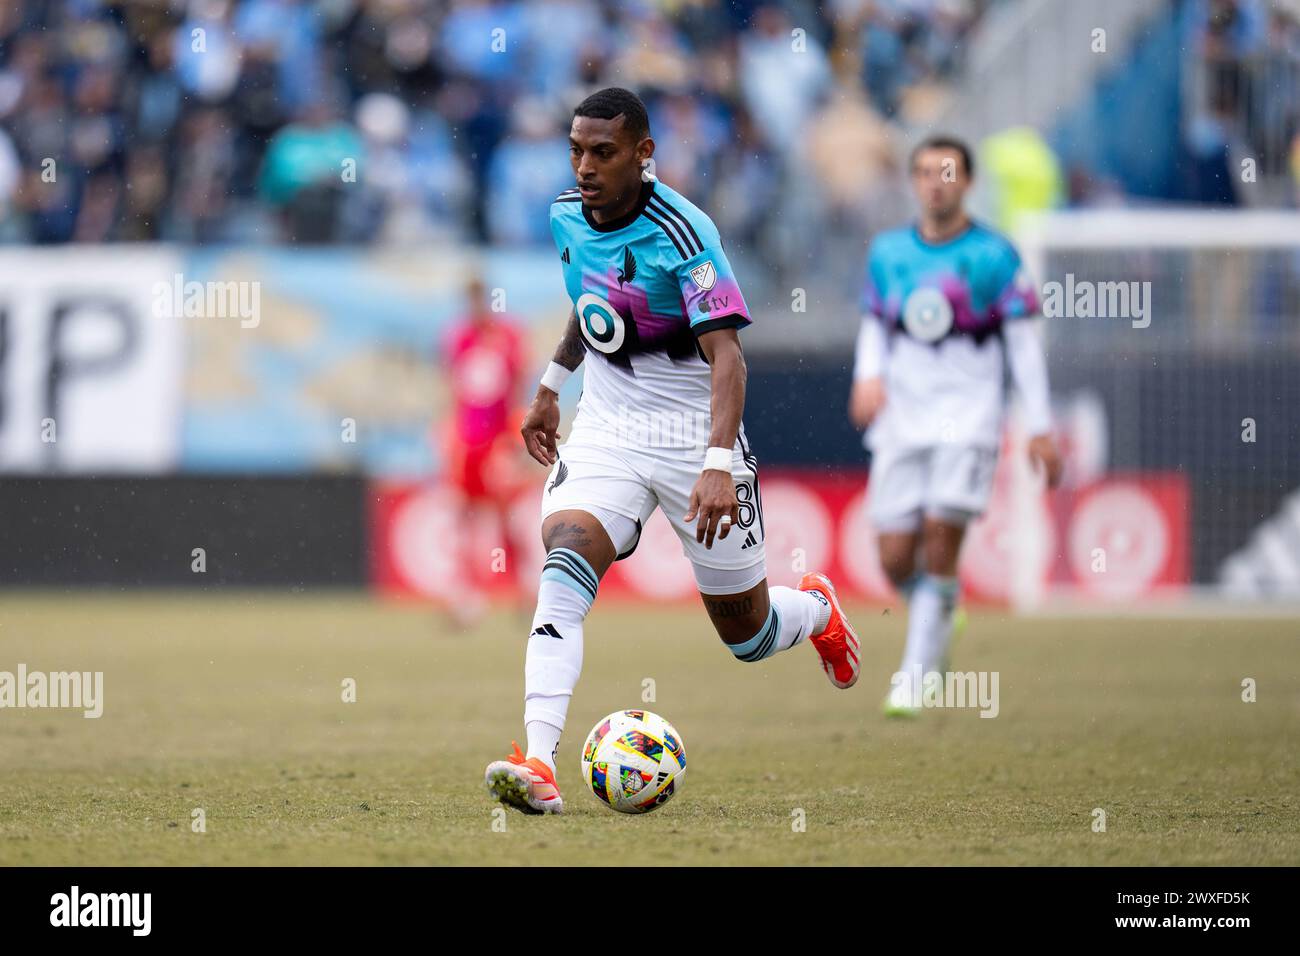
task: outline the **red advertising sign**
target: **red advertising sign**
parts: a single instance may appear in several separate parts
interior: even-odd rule
[[[1188,575],[1188,492],[1182,475],[1150,474],[1112,476],[1082,488],[1013,501],[1009,481],[998,481],[989,512],[970,528],[959,568],[967,600],[1003,605],[1013,600],[1015,575],[1038,575],[1047,589],[1069,587],[1092,599],[1128,601],[1160,589],[1187,584]],[[475,594],[487,601],[533,592],[544,556],[539,538],[540,488],[524,490],[509,503],[504,522],[494,511],[472,508],[444,485],[378,484],[371,493],[372,580],[381,593],[441,600]],[[769,470],[761,475],[769,582],[794,586],[807,569],[826,570],[845,596],[882,602],[894,599],[878,562],[875,535],[866,513],[866,482],[864,473]],[[696,600],[693,573],[672,528],[657,512],[647,524],[634,555],[614,566],[601,584],[602,598],[665,601]]]

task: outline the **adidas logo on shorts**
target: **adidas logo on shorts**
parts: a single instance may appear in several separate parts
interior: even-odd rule
[[[757,541],[752,531],[750,531],[747,536],[745,542],[741,545],[741,550],[745,550],[757,544]]]

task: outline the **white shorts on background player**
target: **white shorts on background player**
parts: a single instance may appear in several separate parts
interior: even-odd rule
[[[1001,341],[995,335],[978,344],[969,336],[953,336],[936,345],[916,341],[903,334],[893,335],[884,372],[885,405],[866,435],[865,445],[873,451],[869,487],[869,516],[878,532],[904,532],[918,529],[924,516],[962,526],[985,511],[991,495],[1005,403],[1004,358]]]
[[[908,446],[888,446],[874,452],[870,473],[868,513],[874,528],[881,533],[902,533],[918,530],[924,518],[929,517],[952,525],[963,526],[985,511],[992,491],[997,455],[995,449],[947,444],[926,447]]]
[[[585,427],[580,415],[568,441],[559,447],[559,460],[545,482],[542,498],[542,518],[563,510],[583,510],[595,515],[610,536],[619,557],[627,557],[636,546],[640,531],[657,506],[678,535],[685,555],[692,563],[699,591],[711,594],[734,594],[750,589],[766,577],[764,544],[755,459],[741,450],[748,447],[742,438],[733,450],[732,473],[740,503],[740,519],[725,539],[715,536],[711,550],[695,539],[700,518],[689,524],[684,519],[689,507],[691,493],[703,470],[704,448],[689,450],[622,445],[606,431]]]

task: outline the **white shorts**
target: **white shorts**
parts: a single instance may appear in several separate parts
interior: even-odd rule
[[[658,506],[678,535],[685,555],[692,563],[700,591],[712,594],[734,594],[750,589],[766,577],[763,523],[756,460],[740,441],[733,453],[732,473],[739,502],[738,522],[725,539],[715,536],[711,550],[695,539],[698,521],[685,523],[691,493],[701,473],[703,459],[681,453],[669,455],[571,440],[559,447],[559,459],[543,487],[542,518],[563,510],[585,510],[601,519],[622,560],[634,551],[643,525]],[[633,525],[608,521],[610,513],[633,521]]]
[[[873,454],[869,479],[869,516],[876,531],[884,533],[901,533],[919,530],[924,517],[963,526],[984,512],[991,495],[997,459],[996,448],[942,444],[928,447],[878,447]]]

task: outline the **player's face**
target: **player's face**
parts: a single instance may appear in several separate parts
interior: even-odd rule
[[[579,116],[573,119],[570,135],[570,160],[583,203],[592,210],[612,209],[629,202],[640,191],[642,162],[653,154],[654,142],[648,138],[637,141],[633,135],[624,129],[622,116],[606,119]]]
[[[924,149],[916,155],[911,171],[912,187],[922,210],[927,214],[942,219],[951,217],[962,209],[964,198],[970,183],[961,154],[955,150],[944,148]]]

